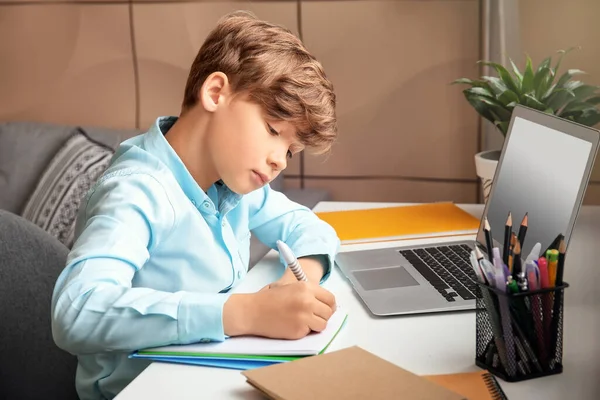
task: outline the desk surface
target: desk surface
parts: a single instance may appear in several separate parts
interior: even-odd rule
[[[337,301],[345,306],[349,313],[347,324],[331,346],[331,350],[357,345],[416,374],[452,373],[479,370],[474,364],[475,352],[475,315],[474,311],[445,314],[431,314],[418,316],[374,317],[369,313],[344,277],[335,269],[324,286],[335,294]],[[600,290],[595,290],[600,280],[600,270],[595,253],[600,237],[600,207],[583,207],[579,215],[566,262],[565,279],[571,285],[565,296],[565,313],[563,362],[564,370],[562,374],[516,383],[499,382],[510,399],[599,399],[600,393]],[[239,371],[215,368],[157,363],[153,363],[122,391],[117,400],[149,399],[265,399],[247,383]],[[251,292],[276,278],[278,261],[277,255],[273,250],[251,270],[236,292]],[[388,203],[355,203],[323,202],[314,211],[328,211],[344,209],[366,208],[393,205]],[[344,246],[341,251],[396,246],[398,242]],[[479,218],[483,209],[482,205],[459,205],[464,209]],[[418,240],[401,242],[419,244]]]

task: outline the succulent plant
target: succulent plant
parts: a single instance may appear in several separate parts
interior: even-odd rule
[[[480,115],[494,124],[502,134],[506,135],[513,109],[518,104],[551,114],[588,126],[593,126],[600,122],[600,111],[597,107],[600,102],[600,93],[596,92],[600,87],[586,84],[573,78],[586,73],[577,69],[568,69],[558,77],[558,71],[563,58],[567,53],[577,47],[566,50],[559,50],[556,65],[551,65],[552,60],[549,56],[541,62],[534,71],[531,58],[527,56],[524,70],[520,71],[514,62],[510,60],[512,73],[504,66],[497,63],[482,61],[477,62],[494,68],[498,76],[483,76],[478,80],[463,78],[455,80],[452,84],[466,84],[471,86],[463,91],[465,98]]]

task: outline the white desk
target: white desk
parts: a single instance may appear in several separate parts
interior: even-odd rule
[[[566,290],[563,363],[564,369],[562,374],[515,383],[500,382],[510,400],[521,399],[600,399],[600,267],[596,253],[600,248],[600,207],[582,207],[570,247],[565,270],[565,279],[571,286]],[[347,324],[331,345],[331,351],[356,345],[417,374],[453,373],[478,370],[474,363],[475,353],[475,313],[471,312],[403,317],[373,317],[363,305],[343,276],[335,269],[325,286],[336,295],[337,301],[348,309],[349,315]],[[264,399],[261,395],[247,384],[240,371],[214,368],[157,363],[153,363],[122,391],[117,400],[160,399]],[[253,268],[237,291],[253,291],[274,278],[278,260],[275,252],[271,252]],[[318,205],[314,211],[324,211],[381,206],[385,203],[347,203],[325,202]],[[394,246],[398,243],[343,246],[342,250]],[[482,205],[460,205],[467,211],[479,218],[482,211]]]

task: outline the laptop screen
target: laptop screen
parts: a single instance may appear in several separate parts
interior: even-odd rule
[[[506,143],[502,160],[496,175],[487,209],[487,217],[491,227],[494,245],[502,249],[506,222],[510,211],[512,215],[513,231],[517,234],[524,215],[528,213],[528,228],[522,251],[522,258],[526,257],[537,242],[541,243],[543,251],[549,246],[559,233],[564,235],[567,242],[570,235],[572,221],[580,204],[580,190],[587,185],[590,165],[595,155],[595,146],[589,141],[559,131],[516,115]],[[478,236],[478,243],[485,244],[484,232],[480,229]]]

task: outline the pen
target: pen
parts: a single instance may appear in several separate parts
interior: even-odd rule
[[[481,291],[485,305],[489,313],[492,327],[493,338],[500,358],[500,361],[505,368],[508,368],[508,363],[506,357],[506,352],[505,345],[502,333],[501,321],[494,304],[490,291],[485,288],[481,288]],[[495,282],[494,269],[492,265],[489,261],[482,257],[477,267],[477,251],[472,251],[470,255],[472,266],[480,280],[480,282],[487,274],[490,287],[495,287]],[[480,275],[479,267],[483,272],[484,277]]]
[[[297,259],[290,248],[283,241],[279,240],[277,242],[277,246],[281,255],[288,266],[291,269],[298,281],[307,281],[306,276],[299,263]]]
[[[506,371],[509,376],[515,376],[515,363],[510,361],[515,360],[515,348],[514,339],[510,317],[510,313],[508,299],[505,295],[497,295],[500,311],[500,318],[503,332],[506,351],[505,357],[507,361],[505,367]],[[503,292],[507,292],[506,282],[507,278],[501,264],[503,264],[501,260],[497,257],[497,253],[494,261],[495,271],[495,284],[496,288]]]
[[[503,276],[504,276],[503,280],[506,281],[507,278],[510,274],[507,266],[503,261],[500,255],[500,251],[499,248],[495,247],[494,249],[493,247],[493,254],[494,256],[492,261],[495,268],[502,272]],[[500,286],[499,289],[503,289]]]
[[[532,307],[531,308],[533,314],[534,324],[534,328],[537,338],[538,350],[539,358],[545,366],[547,361],[545,344],[544,339],[544,329],[542,319],[542,315],[540,295],[532,295],[531,303]],[[528,281],[529,288],[532,292],[540,289],[539,269],[534,260],[526,261],[525,268],[526,274]]]
[[[550,336],[551,318],[552,306],[552,302],[551,291],[546,293],[542,294],[542,304],[544,328],[544,335],[545,343],[544,341],[545,348],[549,350],[551,340]],[[540,276],[540,284],[542,289],[550,288],[550,282],[548,274],[548,266],[547,259],[543,256],[538,259],[538,265]],[[549,361],[546,358],[545,362]]]
[[[540,244],[539,242],[535,244],[530,253],[527,257],[526,259],[526,263],[529,261],[536,261],[538,260],[541,249],[541,242]]]
[[[559,255],[559,251],[555,249],[551,249],[546,252],[546,258],[548,262],[548,271],[549,283],[550,287],[554,287],[555,285],[557,272],[557,268]]]

